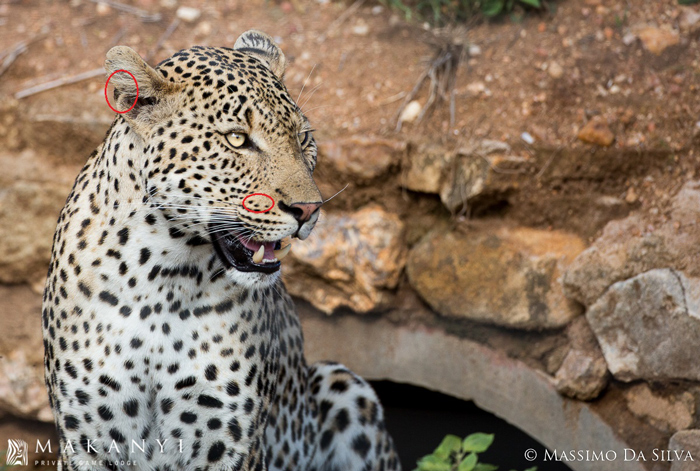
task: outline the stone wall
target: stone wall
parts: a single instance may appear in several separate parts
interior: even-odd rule
[[[317,179],[325,196],[348,187],[328,203],[313,235],[306,242],[296,242],[283,272],[289,291],[298,299],[310,358],[340,360],[368,378],[407,382],[471,400],[518,426],[555,450],[639,450],[649,456],[654,448],[692,450],[700,461],[698,409],[700,366],[700,182],[690,180],[654,200],[624,199],[629,191],[619,173],[637,176],[664,170],[669,155],[659,151],[637,154],[575,146],[565,149],[514,149],[504,142],[484,140],[457,147],[445,144],[361,137],[321,142]],[[55,146],[40,140],[29,146],[24,131],[55,127],[22,115],[11,102],[0,114],[2,149],[0,156],[0,370],[0,440],[19,429],[35,428],[45,434],[51,418],[43,385],[40,321],[41,292],[56,217],[82,161],[65,159]],[[610,463],[571,462],[575,470],[688,470],[683,463],[630,461]],[[64,140],[83,143],[80,154],[86,156],[101,139],[106,128],[62,125]]]

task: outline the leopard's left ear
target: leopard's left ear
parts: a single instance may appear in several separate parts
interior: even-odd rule
[[[286,59],[282,51],[270,36],[263,32],[256,30],[249,30],[241,35],[237,40],[234,46],[234,49],[254,56],[260,60],[282,81],[284,74],[286,67]]]

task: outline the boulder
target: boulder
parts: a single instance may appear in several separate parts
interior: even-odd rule
[[[592,400],[598,397],[607,384],[609,375],[606,362],[595,337],[587,322],[585,317],[578,317],[572,321],[567,330],[567,336],[571,347],[555,375],[555,385],[558,391],[568,397],[583,400]]]
[[[319,152],[324,160],[329,162],[341,173],[352,177],[355,182],[369,181],[385,173],[393,166],[398,164],[406,150],[406,144],[400,141],[378,138],[364,138],[352,137],[345,139],[330,141],[325,141],[319,145]]]
[[[37,282],[45,277],[48,266],[53,236],[59,213],[69,193],[74,179],[78,172],[78,167],[55,167],[43,162],[31,151],[24,151],[18,154],[0,154],[0,220],[5,221],[0,227],[0,282],[16,284],[26,282]]]
[[[307,300],[319,309],[329,314],[339,307],[345,306],[362,313],[386,306],[391,298],[391,290],[396,287],[406,259],[406,249],[403,239],[403,224],[397,216],[387,212],[378,206],[373,205],[353,213],[323,213],[311,237],[304,242],[294,242],[290,258],[284,269],[284,281],[291,293]]]
[[[517,176],[523,171],[527,164],[525,158],[510,154],[510,147],[501,141],[484,140],[473,145],[459,149],[451,163],[450,167],[443,179],[439,193],[442,203],[453,213],[460,211],[471,200],[477,197],[487,197],[502,194],[517,187]]]
[[[633,386],[624,393],[628,408],[632,413],[662,430],[668,432],[675,432],[689,427],[694,423],[695,403],[695,397],[690,392],[686,391],[679,394],[660,395],[654,393],[647,383],[640,383]]]
[[[580,308],[564,297],[559,278],[573,260],[585,247],[580,237],[563,232],[539,230],[521,227],[509,227],[487,222],[474,225],[472,230],[454,230],[450,232],[431,232],[410,251],[407,268],[410,283],[424,300],[436,311],[444,316],[459,317],[513,328],[534,329],[561,327],[582,312]]]
[[[3,333],[0,337],[0,417],[4,413],[24,418],[45,421],[53,420],[44,383],[43,354],[43,346],[41,324],[41,308],[42,296],[26,286],[0,286],[0,325]],[[11,332],[11,337],[5,334]]]
[[[693,430],[685,430],[677,432],[670,439],[668,447],[672,451],[673,461],[670,471],[697,471],[698,467],[698,461],[700,461],[700,430],[695,429]]]
[[[694,181],[686,184],[672,200],[669,220],[657,225],[651,224],[641,213],[635,213],[622,220],[610,222],[605,228],[602,235],[572,263],[564,277],[564,288],[567,296],[589,306],[595,302],[613,283],[627,279],[644,272],[657,268],[671,267],[683,271],[690,276],[700,276],[700,182]]]
[[[462,209],[469,201],[477,197],[487,197],[504,193],[516,187],[516,176],[522,172],[527,162],[521,157],[512,154],[510,146],[504,142],[492,140],[481,140],[453,151],[437,144],[421,144],[413,147],[408,154],[407,164],[402,175],[402,185],[409,190],[440,195],[441,200],[448,210],[455,213]]]
[[[588,309],[586,316],[600,344],[608,366],[614,377],[625,382],[640,379],[655,381],[684,379],[700,381],[700,363],[696,360],[700,355],[700,278],[687,278],[682,274],[672,269],[654,269],[625,281],[613,284],[603,296]]]

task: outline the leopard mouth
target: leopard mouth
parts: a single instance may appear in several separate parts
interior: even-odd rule
[[[281,261],[289,252],[291,246],[289,242],[283,249],[281,240],[259,242],[243,236],[238,232],[224,229],[223,224],[216,224],[212,223],[209,227],[213,245],[218,256],[226,268],[233,268],[242,272],[256,272],[270,274],[278,271],[281,265]]]

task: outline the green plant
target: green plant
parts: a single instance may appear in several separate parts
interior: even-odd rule
[[[517,6],[539,10],[543,9],[548,0],[406,0],[406,4],[403,0],[379,0],[389,6],[403,12],[407,19],[416,19],[431,18],[436,23],[454,21],[466,21],[479,14],[488,17],[494,17],[512,12]]]
[[[494,471],[499,468],[495,465],[484,463],[480,463],[478,459],[478,454],[487,450],[493,442],[494,438],[494,434],[474,433],[463,439],[454,435],[447,435],[433,453],[425,456],[417,462],[417,468],[413,471]],[[524,471],[536,471],[537,467],[532,467]]]

